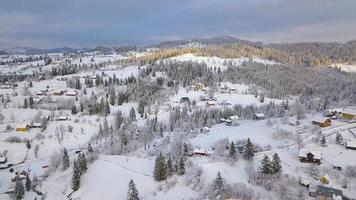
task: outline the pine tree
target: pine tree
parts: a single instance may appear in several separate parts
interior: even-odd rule
[[[33,84],[31,80],[30,79],[29,86],[31,89],[33,86]]]
[[[93,151],[93,146],[92,148],[91,143],[88,143],[88,152],[92,153]]]
[[[343,139],[341,134],[339,133],[337,133],[336,136],[336,142],[337,144],[341,144],[342,143],[342,139]]]
[[[177,173],[178,175],[182,175],[185,174],[185,165],[183,157],[181,156],[179,160]]]
[[[272,172],[273,174],[277,174],[281,173],[282,170],[281,161],[277,153],[276,152],[273,156],[272,163]]]
[[[77,110],[75,105],[73,105],[71,111],[71,113],[74,114],[72,115],[77,114]]]
[[[129,187],[127,196],[127,200],[139,200],[139,196],[138,191],[136,188],[134,181],[131,179],[129,183]]]
[[[166,179],[167,177],[167,169],[165,159],[162,155],[161,152],[157,157],[155,161],[154,174],[154,179],[157,181],[162,181]]]
[[[212,186],[211,195],[208,196],[210,197],[209,199],[219,200],[223,200],[228,198],[230,196],[227,193],[225,186],[224,179],[222,177],[220,172],[218,172],[218,173],[215,180]]]
[[[81,176],[79,167],[76,161],[74,159],[73,165],[73,169],[72,184],[72,189],[73,191],[77,191],[80,187],[80,180]]]
[[[15,199],[17,200],[21,200],[23,197],[25,193],[24,185],[23,184],[20,178],[17,175],[16,180],[14,191]]]
[[[167,177],[171,177],[173,175],[174,171],[172,161],[170,157],[169,157],[167,161]]]
[[[272,164],[268,156],[266,155],[264,155],[264,157],[261,162],[261,164],[260,173],[265,174],[272,174]]]
[[[128,145],[127,144],[127,139],[126,135],[124,131],[121,131],[120,138],[121,144],[124,146]]]
[[[22,107],[27,108],[28,108],[28,102],[26,98],[24,100],[24,106]]]
[[[254,156],[254,147],[252,143],[248,137],[247,142],[244,149],[244,153],[243,157],[247,160],[252,160]]]
[[[80,170],[80,174],[84,174],[87,170],[87,161],[85,157],[84,153],[80,153],[78,156],[78,165]]]
[[[32,97],[30,97],[29,100],[29,106],[31,109],[34,108],[34,101]]]
[[[229,155],[231,159],[235,160],[236,158],[236,150],[234,142],[231,142],[231,144],[229,150]]]
[[[62,170],[64,171],[69,168],[70,164],[70,162],[67,149],[65,147],[63,150],[62,165],[63,165]]]
[[[136,121],[136,116],[135,109],[132,107],[130,111],[130,117],[131,121]]]
[[[31,189],[32,184],[29,176],[27,172],[26,176],[26,180],[25,185],[26,191],[30,191]]]
[[[322,147],[326,147],[327,145],[326,144],[326,140],[325,136],[322,136],[322,138],[320,142],[320,143]]]
[[[29,140],[28,141],[27,139],[26,144],[27,149],[31,149],[31,144]]]

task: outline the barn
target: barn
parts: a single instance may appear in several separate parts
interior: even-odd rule
[[[317,125],[321,127],[326,127],[331,126],[332,121],[330,119],[322,117],[316,117],[312,120],[312,124]]]
[[[27,124],[21,124],[17,125],[15,130],[20,132],[24,132],[29,130],[29,125]]]

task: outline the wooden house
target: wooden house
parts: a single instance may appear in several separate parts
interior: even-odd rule
[[[61,90],[57,90],[59,91],[54,91],[53,94],[55,96],[61,96],[65,93]]]
[[[312,124],[322,127],[327,127],[331,125],[332,121],[330,119],[321,117],[319,117],[321,118],[317,117],[312,120]]]
[[[23,132],[28,131],[30,127],[29,126],[28,124],[20,124],[16,126],[15,130],[19,132]]]
[[[254,119],[257,120],[261,120],[265,119],[265,114],[263,113],[258,113],[254,114]]]
[[[321,164],[322,154],[321,152],[307,149],[301,149],[299,153],[299,156],[300,162],[308,163]]]

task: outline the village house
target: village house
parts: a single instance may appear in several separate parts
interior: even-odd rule
[[[192,151],[192,156],[209,156],[209,154],[206,150],[202,149],[194,149],[193,153]]]
[[[257,120],[261,120],[265,119],[265,114],[263,113],[258,113],[254,114],[254,119]]]
[[[73,92],[69,92],[65,93],[65,96],[76,96],[77,94],[77,92],[75,91]]]
[[[332,121],[330,119],[322,117],[316,117],[312,120],[312,124],[322,127],[327,127],[331,125]]]
[[[34,122],[31,127],[32,128],[42,128],[43,127],[41,123],[35,122]]]
[[[198,91],[202,91],[204,89],[205,85],[202,83],[196,83],[195,86],[195,90]]]
[[[317,185],[316,187],[310,187],[309,194],[310,196],[314,197],[319,200],[348,200],[348,198],[344,196],[343,197],[343,193],[341,190],[330,187],[325,186],[321,185]]]
[[[55,96],[61,96],[65,93],[61,90],[56,90],[58,91],[54,91],[53,94]]]
[[[346,148],[349,149],[356,150],[356,140],[355,139],[353,140],[348,140],[346,143]]]
[[[211,101],[207,101],[207,106],[215,106],[216,105],[215,101],[209,100]]]
[[[29,130],[30,126],[27,124],[20,124],[16,126],[15,130],[19,132],[24,132]]]
[[[60,116],[56,119],[59,121],[64,121],[68,120],[68,117],[66,116]]]
[[[300,185],[305,187],[309,188],[311,183],[310,179],[306,178],[300,178],[299,183]]]
[[[356,110],[348,109],[346,109],[342,111],[341,114],[341,118],[347,120],[355,120],[356,122]]]
[[[5,164],[7,161],[7,157],[0,157],[0,164]]]
[[[299,156],[300,162],[307,163],[321,164],[322,154],[321,152],[307,149],[301,149],[299,153]]]

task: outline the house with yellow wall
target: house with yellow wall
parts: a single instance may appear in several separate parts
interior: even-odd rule
[[[24,132],[29,130],[29,125],[27,124],[21,124],[17,125],[15,130],[19,132]]]

